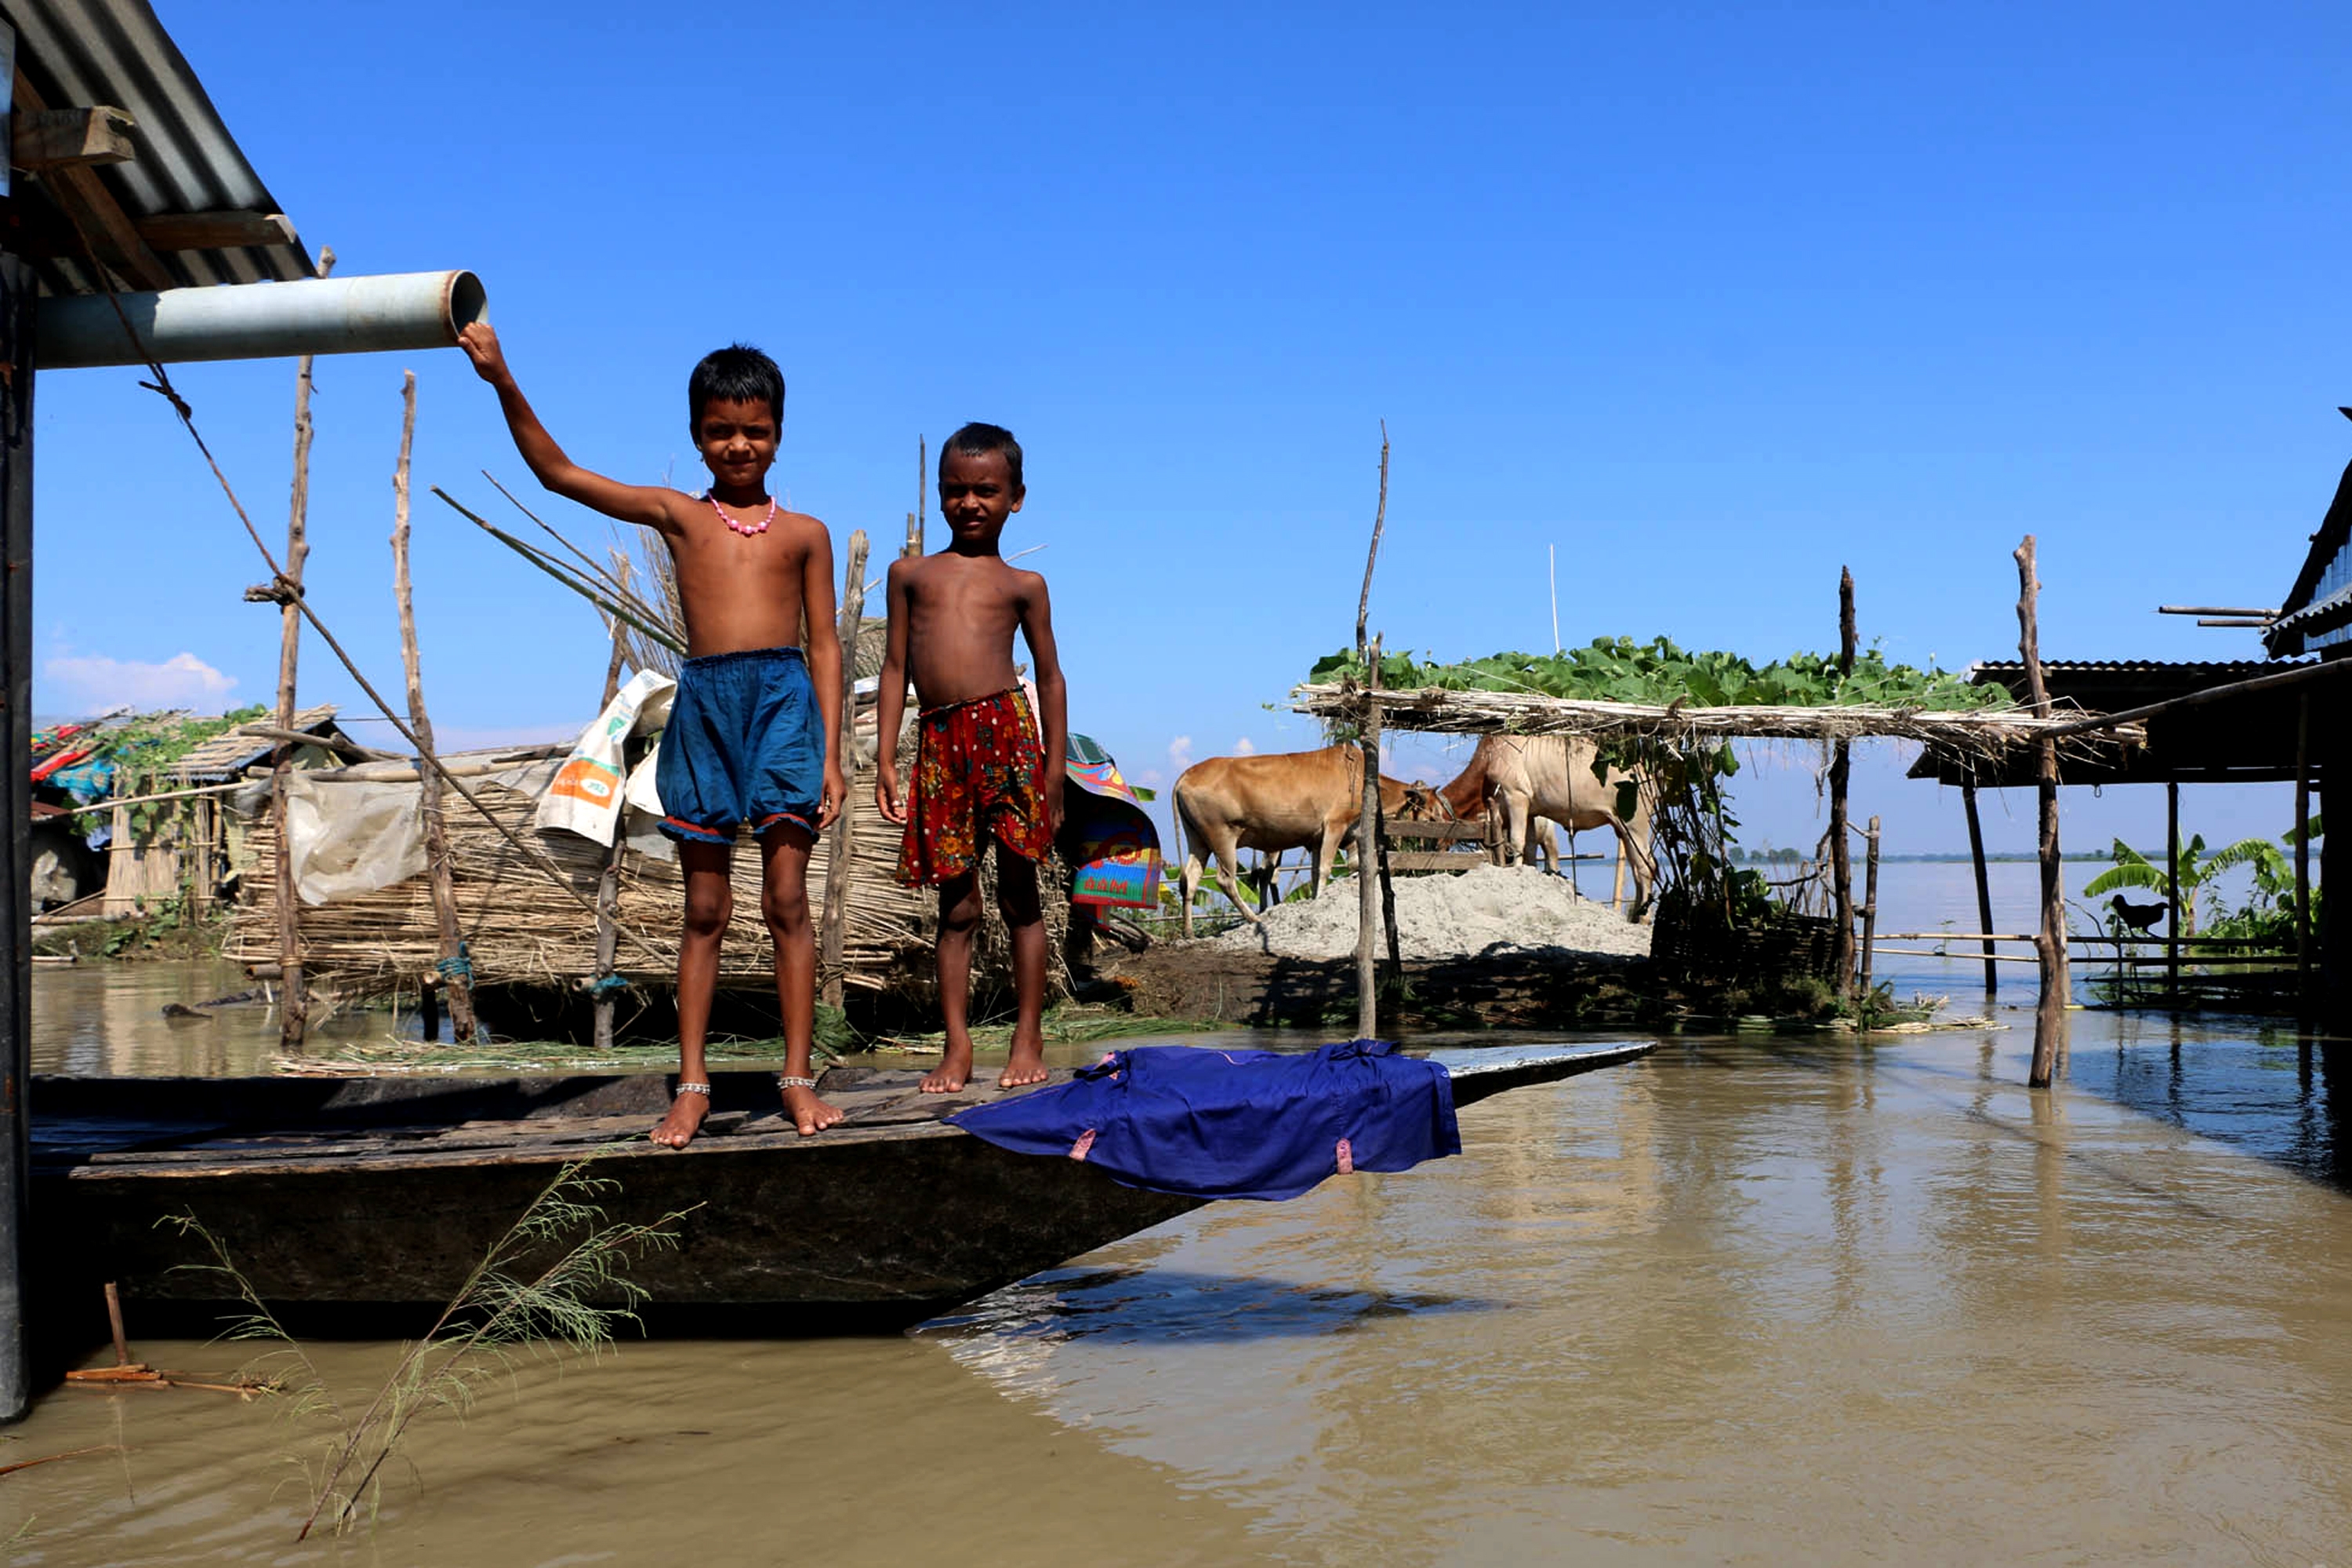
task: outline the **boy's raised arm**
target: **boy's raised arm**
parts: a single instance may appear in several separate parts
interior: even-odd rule
[[[506,362],[493,328],[477,321],[460,330],[458,341],[482,379],[496,390],[512,437],[526,464],[544,488],[618,521],[651,527],[667,535],[679,529],[670,507],[674,492],[663,487],[627,485],[574,464],[543,426],[520,391]]]
[[[1033,587],[1024,598],[1021,626],[1032,656],[1040,708],[1044,801],[1051,830],[1058,835],[1065,816],[1064,786],[1067,765],[1066,688],[1051,626],[1049,599],[1044,577],[1031,573]]]

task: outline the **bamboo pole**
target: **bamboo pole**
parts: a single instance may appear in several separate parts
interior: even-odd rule
[[[457,906],[440,774],[420,763],[420,805],[431,893],[438,935],[440,974],[451,1021],[453,1044],[471,1045],[478,1036],[471,985]],[[421,759],[435,752],[434,737],[423,694],[410,564],[410,469],[416,406],[414,372],[403,372],[404,417],[394,484],[395,521],[391,540],[407,706]]]
[[[2309,917],[2309,847],[2310,760],[2309,753],[2310,702],[2307,691],[2298,696],[2294,795],[2294,889],[2297,1009],[2300,1020],[2307,1025],[2313,1017],[2311,975],[2311,924]]]
[[[1875,935],[1875,900],[1881,842],[1880,817],[1874,815],[1869,819],[1865,835],[1866,851],[1865,892],[1862,910],[1863,929],[1859,959],[1858,1002],[1857,1021],[1864,1017],[1860,1009],[1867,1006],[1871,994],[1872,947]]]
[[[845,979],[843,960],[851,879],[851,820],[856,792],[851,791],[829,831],[824,894],[820,930],[820,972],[824,976],[822,999],[836,1009],[844,1005]],[[863,616],[865,576],[870,547],[866,532],[858,529],[850,537],[843,597],[838,614],[840,643],[843,648],[840,731],[835,740],[845,774],[853,772],[856,658]]]
[[[626,847],[627,807],[625,797],[615,824],[613,842],[605,857],[597,887],[595,966],[592,989],[592,1041],[596,1049],[609,1049],[615,1042],[615,999],[608,986],[617,957],[619,876]],[[625,625],[616,618],[609,620],[613,644],[598,713],[603,713],[616,697],[625,659]],[[625,795],[627,773],[626,744],[624,741],[621,780]]]
[[[1981,931],[1990,931],[1991,928],[1991,914],[1987,862],[1975,787],[1972,783],[1962,785],[1964,813],[1969,832],[1975,887]],[[1989,995],[1998,992],[1998,972],[1993,962],[1995,957],[1992,941],[1989,937],[1983,942],[1985,990]]]
[[[596,1049],[611,1049],[615,1038],[615,999],[609,985],[617,956],[619,879],[626,847],[627,805],[625,798],[615,823],[614,837],[600,874],[596,897],[596,960],[592,988],[592,1043]],[[607,617],[612,641],[606,673],[597,711],[603,713],[617,696],[626,658],[625,624],[615,617]],[[625,793],[627,772],[626,744],[623,748],[622,781]],[[623,559],[615,552],[616,564]]]
[[[1833,742],[1829,775],[1831,863],[1834,928],[1832,963],[1838,989],[1850,992],[1856,973],[1851,856],[1848,840],[1851,752],[1849,742],[1842,739]],[[1840,677],[1851,675],[1857,647],[1853,582],[1849,569],[1842,567],[1840,587]]]
[[[2057,796],[2058,763],[2056,741],[2046,735],[2037,741],[2039,855],[2041,874],[2040,925],[2036,941],[2040,984],[2029,1087],[2047,1088],[2053,1080],[2057,1062],[2064,1054],[2065,1008],[2071,986],[2066,953]],[[2014,553],[2021,588],[2017,609],[2021,626],[2021,651],[2034,713],[2043,718],[2050,714],[2050,703],[2038,647],[2036,540],[2029,533]]]
[[[922,556],[926,548],[926,517],[927,497],[929,481],[926,437],[919,436],[918,479],[917,489],[918,508],[907,514],[907,538],[901,552],[902,557]]]
[[[278,584],[282,595],[280,663],[276,716],[278,729],[294,729],[301,615],[298,606],[308,552],[307,524],[310,455],[314,430],[310,411],[313,384],[313,355],[298,359],[291,489],[286,554]],[[281,744],[273,752],[270,794],[271,821],[280,849],[277,858],[276,892],[279,964],[283,983],[280,1013],[281,1050],[300,1051],[307,1031],[307,994],[302,973],[298,897],[294,884],[293,858],[287,850],[288,783],[296,747]],[[318,276],[328,277],[335,262],[331,247],[321,247]]]
[[[1359,742],[1362,769],[1362,792],[1356,837],[1360,924],[1357,950],[1358,1011],[1357,1037],[1370,1039],[1378,1033],[1378,986],[1376,972],[1374,931],[1380,913],[1375,877],[1378,856],[1380,701],[1376,680],[1370,674],[1378,661],[1377,644],[1367,639],[1369,596],[1384,526],[1390,446],[1383,420],[1379,477],[1379,498],[1356,624],[1356,646],[1360,665],[1367,670],[1368,683],[1362,701]]]

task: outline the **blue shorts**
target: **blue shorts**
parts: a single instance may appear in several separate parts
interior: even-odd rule
[[[665,815],[658,826],[666,836],[683,842],[731,843],[740,823],[749,822],[759,834],[780,822],[815,835],[825,751],[814,688],[800,648],[782,647],[733,652],[687,658],[680,668],[674,705],[661,739],[655,780]]]

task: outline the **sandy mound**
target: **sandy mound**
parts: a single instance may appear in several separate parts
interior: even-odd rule
[[[1407,959],[1432,960],[1529,950],[1562,949],[1584,953],[1639,957],[1650,952],[1651,930],[1647,924],[1633,924],[1603,903],[1576,899],[1566,879],[1526,867],[1480,866],[1463,873],[1395,878],[1396,913],[1402,955]],[[1329,883],[1319,899],[1279,905],[1266,915],[1263,928],[1244,924],[1210,939],[1223,944],[1300,958],[1330,959],[1351,956],[1356,950],[1360,895],[1352,879]]]

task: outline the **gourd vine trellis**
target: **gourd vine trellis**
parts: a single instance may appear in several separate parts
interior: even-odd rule
[[[1380,673],[1385,722],[1410,725],[1408,693],[1484,693],[1658,710],[1647,733],[1638,721],[1591,724],[1597,778],[1615,767],[1650,781],[1653,845],[1664,881],[1696,908],[1717,910],[1728,921],[1757,909],[1768,896],[1765,878],[1734,864],[1737,827],[1725,784],[1740,766],[1730,738],[1748,730],[1733,714],[1742,709],[1781,711],[1845,710],[1863,729],[1879,730],[1895,715],[1925,725],[1927,714],[1984,715],[2015,707],[2005,689],[1972,686],[1960,674],[1888,661],[1877,647],[1857,653],[1848,673],[1836,656],[1798,651],[1762,666],[1730,651],[1685,649],[1668,638],[1603,637],[1549,656],[1514,651],[1444,663],[1402,652],[1381,656]],[[1367,671],[1354,649],[1345,649],[1316,662],[1299,696],[1336,734],[1349,728],[1344,707],[1318,701],[1319,692],[1363,686]],[[1674,721],[1701,709],[1730,717],[1730,723],[1704,730]],[[1622,817],[1633,815],[1635,785],[1620,782],[1615,807]],[[1824,738],[1839,729],[1836,717],[1820,714]],[[1510,732],[1507,713],[1486,728]]]

